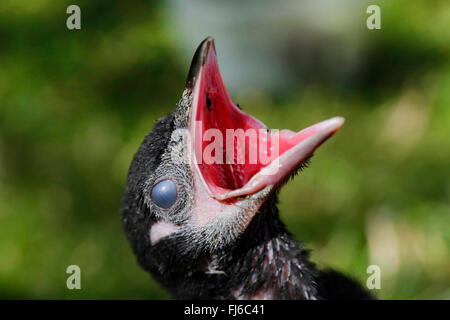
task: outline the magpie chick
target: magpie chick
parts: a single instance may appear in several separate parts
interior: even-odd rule
[[[205,38],[195,53],[183,94],[176,109],[158,121],[151,132],[146,136],[131,164],[122,206],[124,228],[139,264],[177,299],[354,299],[371,297],[356,282],[333,271],[319,272],[310,260],[308,251],[293,239],[280,220],[277,205],[277,194],[281,186],[305,164],[315,150],[341,127],[344,119],[337,117],[321,122],[296,133],[289,130],[271,131],[261,122],[245,113],[231,101],[219,71],[213,38]]]

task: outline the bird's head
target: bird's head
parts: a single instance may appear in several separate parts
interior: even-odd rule
[[[302,167],[320,145],[337,131],[343,123],[343,118],[336,117],[316,124],[296,133],[289,130],[272,131],[260,121],[242,111],[230,98],[219,71],[213,38],[206,38],[200,45],[195,53],[181,100],[174,111],[160,120],[146,137],[131,164],[122,208],[125,230],[140,264],[162,281],[179,271],[193,276],[197,272],[214,272],[210,257],[219,256],[228,249],[239,245],[239,240],[256,216],[260,215],[263,207],[275,206],[275,195],[283,184]]]

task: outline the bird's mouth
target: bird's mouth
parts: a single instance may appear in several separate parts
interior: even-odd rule
[[[244,112],[232,102],[225,86],[218,66],[213,38],[206,38],[200,45],[194,56],[187,81],[186,87],[190,92],[192,98],[189,119],[190,142],[193,152],[193,164],[210,195],[218,200],[231,200],[253,194],[268,186],[278,186],[291,174],[305,162],[322,143],[330,137],[342,126],[344,119],[340,117],[334,117],[311,126],[298,132],[287,130],[271,130],[262,122]]]

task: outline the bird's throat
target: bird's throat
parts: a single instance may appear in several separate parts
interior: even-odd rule
[[[234,284],[233,297],[237,299],[316,299],[317,295],[314,281],[316,274],[315,265],[309,261],[309,252],[291,237],[278,217],[278,211],[275,204],[276,198],[274,194],[261,208],[260,212],[254,218],[244,234],[238,245],[232,252],[235,259],[230,271],[233,278],[229,281]]]

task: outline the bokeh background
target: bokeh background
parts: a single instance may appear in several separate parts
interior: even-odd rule
[[[296,130],[336,115],[344,116],[347,120],[340,132],[317,152],[310,167],[282,190],[280,207],[282,218],[295,236],[313,250],[313,258],[320,266],[338,268],[365,284],[367,266],[377,264],[382,270],[381,287],[375,294],[382,299],[450,299],[450,2],[446,0],[421,0],[370,1],[381,8],[381,30],[367,30],[367,1],[251,1],[185,0],[155,1],[134,0],[124,1],[0,0],[0,298],[39,299],[169,298],[167,294],[137,265],[123,233],[119,209],[129,164],[142,139],[158,118],[172,110],[180,97],[193,52],[201,40],[208,35],[215,37],[221,69],[234,101],[273,128],[288,128]],[[72,264],[80,265],[82,272],[82,290],[67,290],[65,269]],[[66,28],[66,9],[71,3],[81,6],[82,30],[71,31]]]

